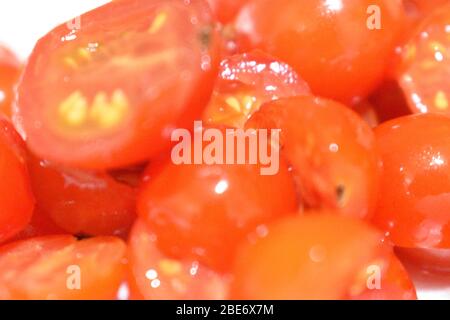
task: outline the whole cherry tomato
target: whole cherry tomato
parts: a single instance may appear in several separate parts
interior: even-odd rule
[[[0,44],[0,112],[9,117],[11,114],[11,105],[14,97],[14,93],[13,88],[19,78],[21,65],[14,53],[5,47]]]
[[[28,164],[32,186],[39,208],[46,214],[59,226],[72,234],[91,235],[115,235],[126,236],[136,216],[135,211],[136,192],[134,187],[117,180],[109,174],[104,172],[95,172],[70,168],[54,164],[48,161],[41,160],[30,154]]]
[[[26,156],[23,142],[13,127],[5,117],[0,115],[0,175],[1,179],[0,188],[0,243],[13,236],[23,229],[29,222],[31,218],[34,206],[34,198],[32,194],[29,177],[26,164]]]
[[[241,39],[240,49],[246,51],[252,48],[259,48],[291,65],[308,83],[315,94],[339,100],[348,103],[358,102],[372,91],[382,80],[398,40],[399,34],[403,29],[404,12],[401,0],[346,0],[334,1],[312,0],[251,0],[240,12],[235,23],[235,27]]]
[[[282,158],[280,158],[276,172],[272,175],[262,175],[263,162],[258,158],[254,165],[249,162],[251,156],[248,151],[246,161],[242,164],[236,163],[208,163],[204,161],[190,164],[175,164],[171,158],[163,168],[159,167],[155,175],[151,164],[149,170],[153,176],[144,183],[138,196],[138,213],[150,227],[151,231],[158,237],[158,247],[165,255],[180,259],[193,259],[216,270],[227,271],[235,253],[236,246],[241,242],[259,232],[265,232],[264,224],[297,210],[298,204],[293,180]],[[228,133],[224,130],[213,129],[224,136],[224,142],[235,138],[234,133]],[[211,145],[206,143],[199,147],[205,154]],[[239,157],[235,149],[235,161]],[[199,133],[205,134],[210,132],[205,130]],[[192,154],[194,158],[196,145]]]
[[[170,145],[170,133],[175,127],[192,127],[192,121],[200,116],[210,97],[218,64],[218,43],[211,13],[205,0],[180,1],[176,0],[159,0],[153,1],[124,0],[111,2],[81,16],[79,29],[76,22],[61,25],[42,38],[33,50],[18,89],[18,120],[26,133],[28,146],[40,158],[76,167],[96,169],[109,169],[137,163],[156,156]]]
[[[253,52],[231,56],[221,61],[219,76],[216,83],[212,98],[204,113],[203,119],[210,125],[224,125],[232,127],[243,127],[248,118],[259,108],[262,103],[279,98],[284,97],[306,95],[310,93],[309,87],[297,74],[292,68],[287,65],[260,51],[253,51]]]
[[[237,299],[362,299],[371,297],[379,299],[413,299],[417,296],[406,272],[393,255],[392,248],[382,242],[382,235],[375,229],[359,220],[339,216],[334,212],[326,211],[324,212],[310,212],[304,216],[287,218],[268,226],[268,233],[254,243],[245,245],[240,250],[233,272],[233,281],[231,285],[231,297]]]
[[[383,161],[383,169],[376,211],[374,221],[382,230],[386,231],[391,240],[398,246],[416,248],[450,248],[450,117],[436,114],[420,114],[403,117],[389,121],[376,128],[375,132],[378,146]]]
[[[379,172],[379,160],[376,152],[374,135],[369,125],[354,112],[345,106],[333,101],[312,96],[306,96],[281,99],[264,104],[247,122],[246,127],[251,128],[276,128],[281,129],[281,151],[293,169],[302,199],[310,207],[319,208],[323,207],[337,209],[343,214],[357,217],[366,218],[371,216],[375,205],[378,188]]]
[[[114,298],[120,283],[124,277],[125,267],[123,260],[125,256],[126,247],[122,240],[112,237],[101,237],[78,241],[73,236],[50,236],[20,241],[6,245],[0,248],[0,299],[35,299],[39,300],[56,299],[110,299]]]
[[[399,76],[399,82],[404,92],[410,107],[413,112],[420,113],[432,112],[450,115],[450,5],[435,11],[424,20],[417,32],[407,44],[403,50],[402,72]]]
[[[132,280],[130,282],[135,285],[130,287],[138,292],[132,292],[135,297],[140,297],[151,300],[192,300],[196,299],[205,300],[209,300],[226,299],[228,292],[228,278],[205,267],[194,259],[181,260],[173,259],[165,255],[157,247],[158,237],[150,231],[145,222],[138,220],[132,230],[129,242],[129,262]]]

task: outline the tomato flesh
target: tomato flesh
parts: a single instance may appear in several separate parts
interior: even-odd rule
[[[283,97],[306,95],[310,93],[308,85],[297,74],[292,68],[287,65],[260,51],[253,51],[253,52],[231,56],[225,59],[221,62],[219,74],[213,94],[212,98],[204,113],[203,118],[209,125],[223,125],[233,127],[243,127],[248,118],[260,107],[262,103]]]
[[[393,254],[391,248],[381,242],[382,236],[378,231],[361,221],[340,216],[333,212],[309,212],[304,216],[287,218],[269,226],[267,235],[259,239],[253,244],[249,244],[242,247],[233,270],[234,277],[231,287],[231,294],[233,298],[240,299],[340,299],[356,298],[365,294],[369,288],[367,284],[370,274],[365,271],[371,266],[379,266],[382,282],[403,292],[403,286],[397,286],[397,278],[383,277],[387,272],[381,272],[383,265],[389,262]],[[414,298],[415,294],[413,288],[410,298]],[[401,278],[407,277],[406,273],[402,273]],[[379,291],[376,287],[372,291]]]
[[[145,222],[138,220],[133,228],[130,238],[129,245],[129,261],[132,274],[132,278],[138,292],[135,296],[141,295],[144,299],[155,300],[210,300],[225,299],[228,292],[228,282],[226,277],[199,264],[199,262],[193,259],[181,260],[173,259],[163,254],[158,248],[157,241],[157,236],[151,232]]]
[[[382,80],[403,27],[404,13],[401,0],[350,0],[334,1],[312,0],[251,0],[240,12],[234,24],[240,38],[238,45],[242,51],[258,48],[288,63],[302,76],[311,87],[314,94],[348,103],[358,102],[372,91]],[[369,8],[380,8],[380,29],[368,28],[374,24],[372,19],[376,19],[377,11],[367,13]]]
[[[0,189],[0,243],[13,236],[20,231],[27,225],[31,218],[34,206],[34,198],[31,190],[29,177],[26,164],[26,160],[23,143],[13,127],[3,116],[0,116],[0,174],[1,178]]]
[[[400,85],[404,92],[411,110],[416,113],[425,113],[430,112],[450,115],[450,15],[450,5],[442,7],[438,10],[433,12],[421,25],[413,37],[406,45],[403,51],[402,72],[398,77]]]
[[[28,163],[32,186],[39,208],[59,226],[71,234],[92,235],[109,235],[126,236],[135,218],[135,206],[136,196],[135,188],[113,178],[110,174],[102,172],[95,172],[69,168],[54,164],[48,161],[42,160],[30,154]]]
[[[126,248],[125,244],[119,238],[94,238],[86,240],[78,241],[73,236],[50,236],[21,241],[6,245],[0,248],[0,299],[33,299],[37,300],[56,299],[110,299],[114,298],[118,287],[124,276],[124,267],[123,260]],[[75,274],[70,267],[76,266],[79,273],[80,286],[72,287],[70,275]]]
[[[25,132],[30,149],[41,158],[72,166],[93,169],[110,169],[138,163],[153,157],[170,146],[170,133],[175,127],[191,127],[193,119],[199,117],[210,96],[218,63],[218,44],[211,14],[204,0],[181,1],[173,0],[142,1],[134,0],[124,0],[112,2],[82,15],[80,29],[69,30],[66,24],[57,27],[38,42],[31,55],[18,90],[18,116]]]
[[[264,104],[247,122],[246,127],[251,128],[281,128],[281,141],[282,153],[292,167],[302,199],[309,207],[338,209],[342,214],[363,218],[371,217],[374,209],[378,187],[379,171],[379,160],[376,152],[374,135],[369,125],[350,109],[345,106],[330,100],[310,96],[281,99]]]
[[[376,212],[374,221],[389,237],[397,246],[412,248],[450,248],[450,168],[449,164],[450,154],[450,118],[436,114],[419,114],[399,118],[387,122],[376,128],[375,133],[378,147],[383,163],[383,167]]]

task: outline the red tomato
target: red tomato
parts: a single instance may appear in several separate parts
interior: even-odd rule
[[[402,72],[399,78],[399,83],[404,91],[410,107],[412,111],[418,113],[435,112],[450,115],[450,6],[448,6],[436,11],[425,20],[414,36],[406,45],[403,51],[403,59]]]
[[[52,218],[55,223],[65,230],[73,234],[90,235],[126,235],[135,219],[135,188],[123,182],[118,181],[109,174],[86,171],[68,168],[53,164],[30,155],[29,160],[29,168],[32,186],[39,208]]]
[[[210,300],[225,299],[228,292],[228,282],[226,277],[206,268],[193,259],[181,260],[173,259],[161,253],[157,246],[157,236],[151,232],[144,222],[138,220],[133,228],[130,238],[129,245],[129,263],[135,288],[131,288],[139,291],[133,295],[138,297],[141,295],[143,299],[156,300]]]
[[[306,95],[310,93],[308,85],[287,65],[260,51],[254,51],[254,52],[231,56],[222,61],[218,78],[211,101],[205,111],[203,118],[209,125],[224,125],[232,127],[243,127],[247,119],[259,108],[262,103],[279,98],[284,97]]]
[[[20,73],[20,63],[15,55],[8,49],[0,44],[0,113],[2,113],[9,117],[10,117],[11,113],[11,106],[14,96],[13,88],[18,80]]]
[[[199,117],[211,94],[217,67],[218,44],[212,18],[205,0],[180,1],[176,0],[158,0],[152,1],[124,0],[109,3],[80,16],[81,28],[70,31],[66,24],[59,26],[39,41],[30,58],[19,87],[18,116],[26,134],[30,149],[41,158],[77,167],[100,169],[119,167],[140,162],[155,156],[170,146],[170,133],[174,128],[192,126],[193,119]]]
[[[404,93],[397,82],[393,80],[387,80],[374,92],[373,92],[369,98],[369,102],[374,105],[380,123],[399,117],[411,114],[411,111],[408,106]]]
[[[231,22],[235,17],[239,11],[249,0],[208,0],[209,3],[218,21],[224,24]]]
[[[376,291],[378,299],[393,298],[415,298],[414,287],[404,287],[401,281],[409,281],[404,271],[398,273],[398,277],[392,278],[391,274],[400,270],[397,265],[391,265],[396,269],[391,272],[389,264],[393,255],[392,249],[382,243],[382,235],[373,228],[359,220],[342,217],[333,212],[310,212],[307,216],[286,218],[268,227],[268,233],[253,244],[245,245],[240,251],[233,271],[234,279],[231,286],[231,297],[238,299],[355,299],[366,296],[368,291]],[[372,276],[381,278],[381,288],[372,281]],[[396,295],[392,295],[393,291],[384,290],[383,286],[395,289]]]
[[[118,287],[124,275],[124,266],[123,261],[126,249],[125,245],[119,238],[94,238],[86,240],[78,241],[72,236],[50,236],[21,241],[6,245],[0,248],[0,299],[30,299],[34,300],[61,299],[109,299],[114,298]],[[78,290],[77,283],[78,279],[80,285]]]
[[[450,3],[450,0],[403,0],[404,5],[407,14],[411,20],[415,22],[420,22],[424,18],[428,16],[432,11],[439,7],[444,6]]]
[[[238,244],[255,233],[264,232],[264,224],[296,210],[298,204],[293,180],[282,158],[280,161],[278,171],[275,175],[262,175],[261,170],[264,166],[259,162],[255,164],[185,164],[177,165],[170,161],[155,174],[144,184],[138,197],[138,213],[146,222],[157,236],[159,241],[158,246],[164,254],[181,259],[194,259],[216,270],[228,270]],[[149,172],[155,173],[150,164]],[[209,145],[203,145],[203,150],[207,149]]]
[[[25,161],[26,158],[22,141],[8,120],[0,116],[0,175],[1,179],[0,188],[0,243],[13,236],[23,229],[27,225],[31,218],[34,206],[34,199],[31,191],[30,182]]]
[[[410,264],[424,272],[425,274],[431,272],[436,275],[440,275],[447,276],[450,271],[450,249],[408,248],[403,248],[397,247],[396,250],[397,255],[404,261]]]
[[[450,248],[450,117],[434,114],[421,114],[394,119],[379,126],[375,131],[378,146],[383,162],[383,169],[376,212],[374,221],[381,229],[386,231],[388,235],[397,246],[407,247],[436,248]]]
[[[375,107],[372,103],[367,100],[365,100],[360,103],[359,103],[353,107],[354,111],[373,128],[374,127],[376,127],[380,123],[376,108]]]
[[[282,152],[292,167],[303,200],[311,207],[318,208],[323,207],[337,209],[342,213],[351,216],[365,218],[371,216],[376,200],[379,175],[379,162],[375,147],[375,140],[371,127],[354,112],[345,106],[333,101],[311,96],[280,99],[263,105],[259,111],[255,113],[245,125],[249,128],[281,128],[281,142]]]
[[[394,50],[400,32],[403,28],[404,13],[401,0],[348,0],[334,1],[312,0],[252,0],[240,12],[234,26],[242,39],[241,50],[247,51],[251,48],[259,48],[281,59],[290,65],[306,80],[315,94],[339,100],[347,103],[359,101],[373,90],[381,81]],[[375,23],[378,16],[380,23],[378,27]]]

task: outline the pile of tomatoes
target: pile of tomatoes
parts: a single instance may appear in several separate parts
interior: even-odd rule
[[[139,299],[416,299],[416,290],[398,255],[430,272],[450,274],[450,222],[450,0],[116,0],[80,16],[77,24],[61,24],[38,41],[25,66],[7,49],[0,46],[0,299],[113,299],[117,297]],[[217,163],[173,164],[171,134],[181,127],[192,131],[194,121],[201,120],[206,129],[280,129],[280,164],[274,175],[261,175],[262,163]]]

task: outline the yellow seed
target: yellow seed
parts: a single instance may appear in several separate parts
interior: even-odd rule
[[[70,67],[74,69],[78,68],[78,65],[76,61],[71,57],[65,57],[64,59],[64,63],[65,65]]]
[[[253,109],[252,108],[254,101],[253,97],[247,95],[242,98],[242,100],[244,107],[244,111],[246,111],[246,114],[251,113],[249,112]]]
[[[154,34],[158,32],[163,26],[167,20],[167,13],[165,12],[160,12],[152,22],[151,26],[149,27],[148,31],[150,34]]]
[[[239,101],[236,97],[232,96],[228,97],[227,97],[225,101],[231,108],[238,112],[242,111],[241,110],[241,105]]]
[[[95,97],[92,104],[90,112],[90,118],[95,122],[101,127],[107,129],[113,127],[121,122],[129,106],[128,100],[122,90],[115,90],[112,95],[110,102],[105,92],[99,92]]]
[[[449,106],[449,102],[445,93],[441,90],[437,92],[435,98],[435,105],[438,109],[443,110],[447,110]]]
[[[89,51],[85,48],[78,48],[78,50],[77,51],[79,56],[86,60],[90,60],[91,59],[91,55]]]
[[[86,120],[88,111],[88,104],[86,99],[79,90],[73,93],[62,102],[60,103],[58,111],[60,116],[65,123],[71,126],[79,126],[83,124]]]
[[[182,271],[182,267],[181,263],[175,260],[168,259],[164,259],[159,262],[159,266],[162,273],[169,276],[171,275],[175,275],[181,272]]]

